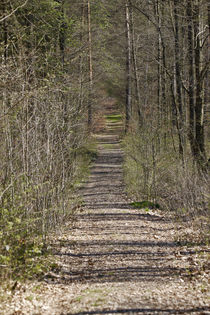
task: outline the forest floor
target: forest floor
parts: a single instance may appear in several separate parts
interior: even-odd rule
[[[121,122],[109,120],[104,131],[96,135],[98,146],[98,156],[91,169],[89,179],[79,192],[83,196],[84,204],[80,212],[76,214],[73,225],[69,223],[58,237],[55,246],[55,253],[60,266],[59,271],[46,275],[43,281],[31,282],[19,285],[13,294],[9,304],[4,304],[0,313],[9,315],[34,314],[66,315],[75,314],[170,314],[210,314],[210,307],[208,307],[208,272],[205,267],[208,248],[194,245],[182,246],[175,243],[175,236],[177,232],[172,221],[163,211],[155,210],[134,209],[126,195],[123,180],[123,154],[120,143]]]

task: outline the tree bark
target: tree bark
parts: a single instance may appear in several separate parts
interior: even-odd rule
[[[188,69],[189,77],[189,131],[188,135],[191,148],[192,155],[195,156],[195,118],[194,97],[194,84],[195,86],[194,77],[194,67],[193,46],[193,42],[194,44],[193,36],[193,32],[192,21],[193,17],[192,8],[192,2],[191,0],[187,0],[187,12],[188,34],[188,51],[189,71]]]
[[[199,8],[200,4],[199,1],[194,6],[194,16],[195,14],[194,20],[195,52],[195,75],[196,85],[195,108],[195,158],[197,163],[200,168],[203,168],[206,163],[206,156],[204,140],[204,104],[203,100],[204,82],[204,77],[200,74],[202,73],[201,64],[201,47],[199,34],[200,32],[199,23],[200,25],[200,15]]]
[[[64,9],[63,4],[64,6],[64,0],[62,0],[61,3],[61,15],[60,19],[61,21],[60,25],[59,38],[59,42],[61,57],[61,61],[64,66],[65,60],[65,47],[66,35],[65,33],[66,25],[64,17]]]
[[[136,104],[138,116],[139,126],[142,126],[143,122],[143,117],[141,107],[141,100],[139,84],[138,74],[137,57],[135,39],[135,33],[134,24],[133,11],[131,6],[130,5],[131,15],[131,37],[131,45],[132,55],[134,80],[135,85],[136,97]],[[130,4],[130,1],[129,2]]]
[[[5,20],[3,21],[3,25],[4,41],[4,61],[6,65],[7,59],[7,54],[8,46],[7,48],[8,42],[8,36],[7,21]],[[5,15],[5,3],[3,3],[3,12]]]
[[[132,72],[132,59],[131,44],[131,40],[130,13],[130,7],[129,0],[126,0],[125,7],[126,27],[126,38],[127,42],[126,53],[126,114],[125,129],[126,133],[128,131],[131,117],[131,107],[132,97],[131,93],[132,77],[131,78]]]
[[[80,89],[79,94],[78,111],[79,112],[83,105],[84,84],[84,75],[83,52],[81,52],[79,58],[79,83]],[[80,39],[81,45],[83,45],[83,41],[85,25],[85,0],[83,0],[82,4],[81,5],[81,22]]]
[[[183,114],[182,93],[181,76],[180,59],[181,55],[180,54],[180,42],[179,29],[179,25],[178,6],[179,0],[174,0],[174,24],[175,22],[174,33],[175,39],[174,43],[175,57],[175,89],[174,87],[175,93],[176,111],[177,127],[179,139],[179,151],[181,156],[183,157],[184,151],[184,143],[183,138],[184,134],[183,125]]]
[[[92,55],[92,40],[91,21],[91,11],[90,0],[87,0],[88,16],[88,33],[89,51],[89,87],[88,106],[88,128],[91,129],[92,125],[92,99],[93,81],[93,74]]]

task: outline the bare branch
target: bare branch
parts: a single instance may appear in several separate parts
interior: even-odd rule
[[[15,9],[8,15],[3,17],[3,18],[0,19],[0,23],[7,19],[14,14],[15,14],[15,12],[21,8],[23,8],[28,2],[28,0],[26,0],[23,4],[19,6]]]

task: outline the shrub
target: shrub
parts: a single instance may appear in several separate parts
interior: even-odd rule
[[[209,178],[207,174],[200,174],[197,170],[191,158],[186,154],[185,162],[181,161],[179,154],[174,151],[174,146],[169,136],[163,140],[158,138],[156,130],[151,129],[150,132],[141,130],[137,136],[133,136],[132,132],[125,137],[124,144],[125,155],[124,166],[124,175],[128,193],[135,201],[147,200],[151,202],[160,204],[161,208],[171,211],[175,216],[181,220],[199,223],[199,228],[202,233],[206,234],[208,229],[209,205],[209,195],[208,191],[209,183]]]

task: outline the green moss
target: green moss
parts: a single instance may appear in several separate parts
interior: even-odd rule
[[[158,203],[154,203],[149,201],[142,201],[140,202],[135,202],[131,203],[131,207],[132,206],[139,209],[149,208],[150,209],[160,209],[160,205]]]
[[[114,115],[109,115],[105,116],[106,120],[110,121],[108,122],[114,122],[112,123],[119,122],[122,120],[122,115],[116,114]]]

